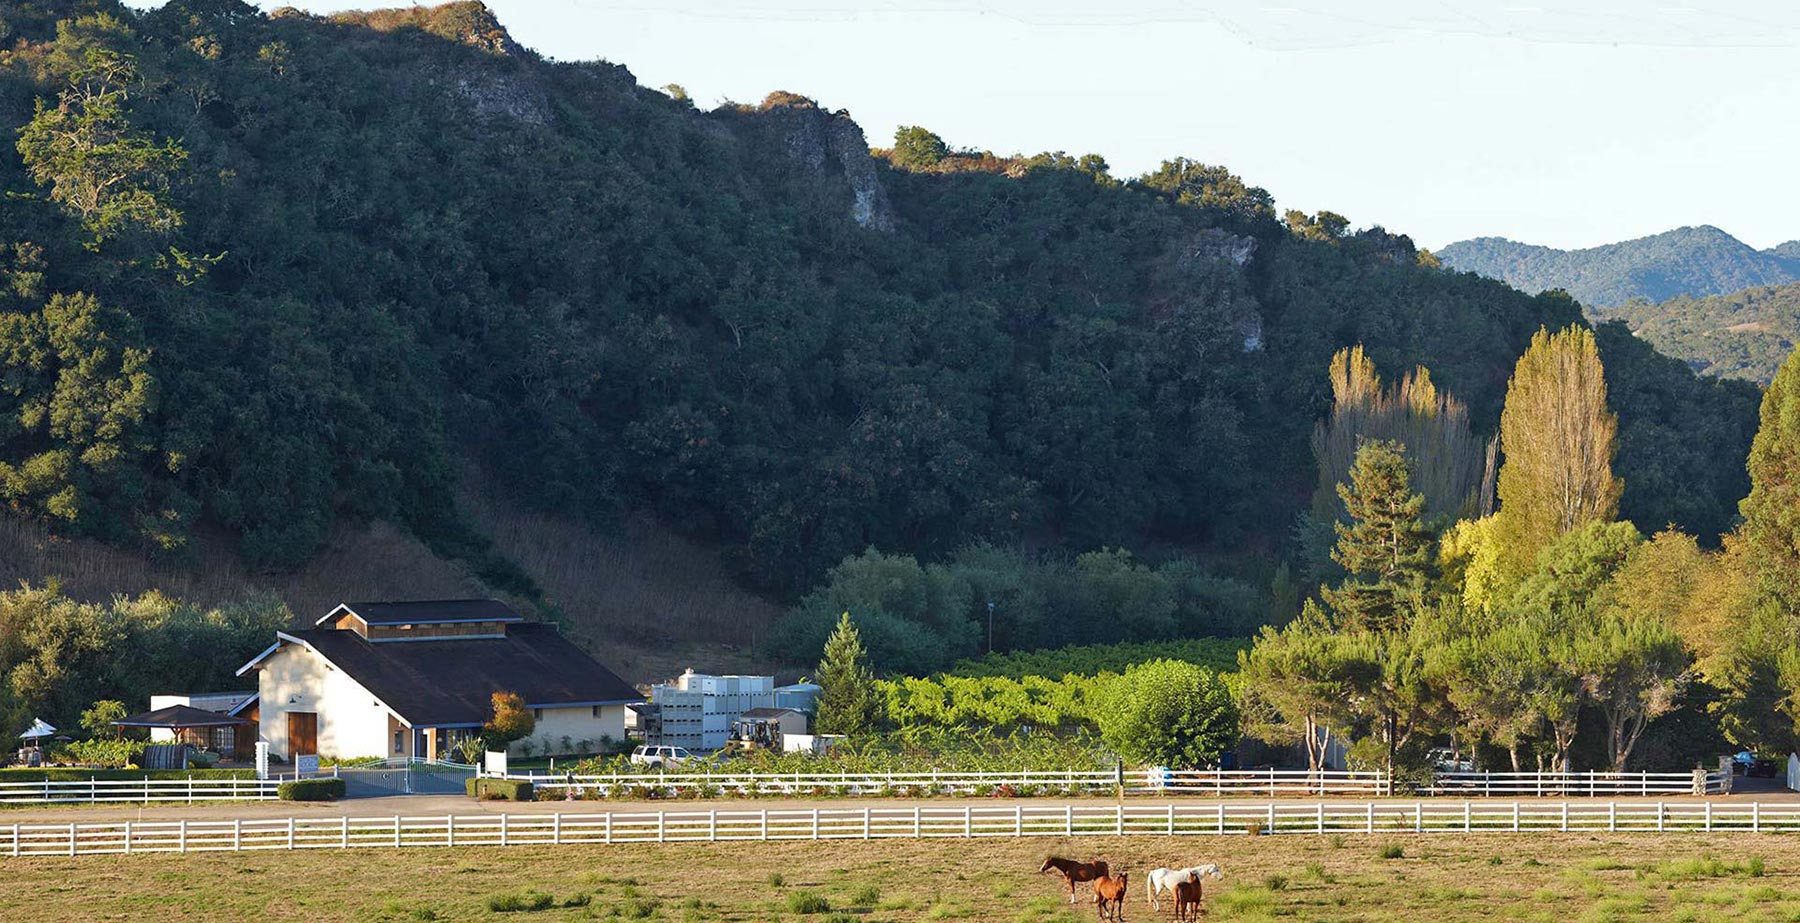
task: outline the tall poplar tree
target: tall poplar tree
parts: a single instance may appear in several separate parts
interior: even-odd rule
[[[1741,533],[1751,569],[1761,590],[1773,596],[1787,613],[1800,613],[1800,357],[1800,350],[1786,359],[1762,397],[1759,428],[1747,459],[1752,490],[1740,504]]]
[[[1515,575],[1524,574],[1542,547],[1584,523],[1614,519],[1623,485],[1611,472],[1616,449],[1617,417],[1608,408],[1604,371],[1593,331],[1573,325],[1553,334],[1541,328],[1517,363],[1509,384],[1501,420],[1501,448],[1505,457],[1498,479],[1503,564]]]
[[[1339,485],[1338,491],[1352,522],[1336,524],[1338,543],[1331,556],[1348,574],[1336,588],[1325,588],[1321,593],[1342,627],[1380,630],[1397,627],[1405,621],[1409,608],[1415,605],[1427,582],[1432,555],[1432,537],[1421,521],[1425,503],[1423,496],[1412,490],[1410,469],[1399,443],[1381,440],[1365,442],[1358,450],[1348,484]]]
[[[826,642],[818,669],[817,681],[821,688],[815,730],[822,734],[858,735],[874,730],[881,714],[874,677],[867,663],[867,654],[848,612],[843,612],[836,628]]]

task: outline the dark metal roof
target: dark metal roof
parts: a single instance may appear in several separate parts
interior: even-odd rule
[[[496,621],[505,622],[521,622],[525,619],[515,610],[503,602],[491,599],[453,599],[444,600],[382,601],[344,603],[317,621],[317,625],[333,619],[340,610],[348,610],[370,625],[415,624],[437,624],[449,622]]]
[[[635,689],[560,634],[554,627],[540,622],[511,625],[503,638],[437,639],[406,643],[372,643],[354,631],[321,629],[291,632],[290,637],[307,644],[375,695],[385,705],[414,726],[479,725],[491,717],[491,694],[498,691],[517,692],[529,707],[619,704],[643,700]]]
[[[240,725],[250,723],[247,719],[184,705],[172,705],[111,722],[116,726],[131,727],[168,728],[172,729]]]

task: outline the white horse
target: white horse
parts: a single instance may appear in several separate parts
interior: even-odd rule
[[[1155,910],[1160,911],[1159,894],[1166,890],[1172,894],[1177,883],[1185,881],[1199,882],[1203,876],[1209,876],[1217,880],[1222,879],[1222,870],[1215,864],[1205,864],[1177,870],[1158,868],[1150,872],[1147,877],[1148,897]]]

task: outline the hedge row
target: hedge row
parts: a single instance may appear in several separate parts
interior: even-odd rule
[[[526,781],[491,778],[476,778],[472,777],[467,780],[465,786],[468,797],[484,800],[535,801],[535,794],[533,783]]]
[[[159,770],[62,768],[0,769],[0,782],[85,781],[92,779],[107,781],[125,780],[132,781],[147,779],[160,780],[187,780],[256,779],[255,769],[243,768],[225,769]]]
[[[340,778],[315,778],[283,782],[278,786],[277,793],[280,800],[299,801],[326,801],[344,797],[346,789],[344,780]]]

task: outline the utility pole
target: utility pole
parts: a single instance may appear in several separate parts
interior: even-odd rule
[[[988,615],[988,652],[992,653],[994,649],[994,614],[996,605],[994,601],[990,599],[986,602]]]

